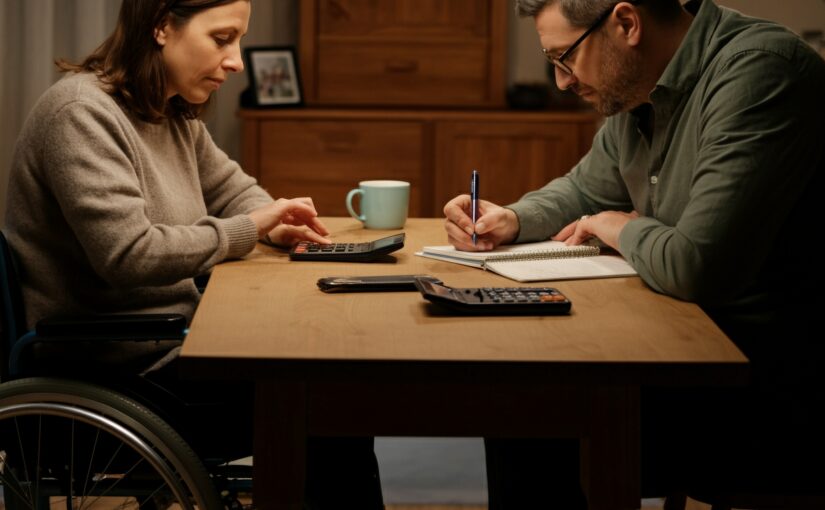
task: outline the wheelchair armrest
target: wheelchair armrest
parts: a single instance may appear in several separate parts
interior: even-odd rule
[[[107,343],[134,342],[142,343],[149,342],[165,342],[172,341],[180,344],[188,332],[186,318],[182,314],[123,314],[76,316],[56,316],[43,319],[37,323],[36,328],[17,340],[10,350],[9,357],[9,370],[12,375],[18,374],[22,369],[22,362],[24,355],[36,346],[61,345],[68,347],[90,342],[103,344]]]
[[[187,325],[185,316],[179,314],[165,313],[161,314],[124,314],[77,316],[58,316],[45,318],[39,321],[36,326],[36,335],[41,339],[55,339],[59,338],[92,340],[96,339],[115,340],[121,339],[134,341],[168,339],[181,339],[185,336]]]

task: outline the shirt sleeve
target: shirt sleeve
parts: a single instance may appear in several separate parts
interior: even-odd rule
[[[619,172],[618,157],[614,134],[616,128],[611,118],[596,134],[592,148],[567,175],[553,180],[542,188],[526,194],[517,202],[506,207],[513,210],[519,218],[520,230],[516,242],[527,242],[547,239],[573,220],[585,214],[594,214],[602,210],[632,210],[632,204],[625,185]]]
[[[792,218],[800,209],[817,172],[822,172],[822,113],[825,109],[821,87],[825,80],[821,65],[766,50],[748,50],[733,54],[718,70],[703,93],[697,158],[690,187],[688,203],[675,226],[667,226],[652,218],[640,218],[627,223],[619,238],[620,250],[648,284],[658,291],[687,300],[707,304],[722,303],[734,297],[763,274],[773,255],[786,250],[772,242],[782,238],[793,244]],[[791,262],[787,256],[781,256],[785,264]]]

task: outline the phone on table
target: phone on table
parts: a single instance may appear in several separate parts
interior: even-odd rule
[[[501,287],[455,288],[425,279],[417,278],[414,283],[424,298],[435,304],[461,314],[476,315],[554,315],[569,314],[572,304],[569,299],[556,289],[549,287]]]
[[[418,277],[423,280],[428,280],[437,283],[443,283],[434,277],[423,275],[382,275],[380,276],[338,276],[321,278],[317,282],[318,287],[323,291],[328,293],[351,292],[371,292],[394,291],[416,291],[415,281]]]
[[[354,243],[334,243],[326,245],[307,241],[302,241],[293,246],[289,253],[290,260],[298,261],[330,261],[353,262],[370,262],[381,258],[385,255],[403,248],[406,234],[402,233],[368,242]]]

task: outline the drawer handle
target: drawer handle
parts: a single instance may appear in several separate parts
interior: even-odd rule
[[[392,73],[413,73],[418,71],[418,62],[414,60],[402,60],[390,60],[385,62],[385,71]]]
[[[325,142],[324,147],[326,152],[334,152],[341,153],[345,152],[347,153],[352,152],[355,146],[354,142],[344,141],[333,141],[329,142]]]
[[[359,138],[355,133],[345,132],[328,132],[320,135],[320,140],[324,151],[330,153],[349,153],[353,152],[359,142]]]

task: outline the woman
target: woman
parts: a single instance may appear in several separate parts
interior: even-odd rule
[[[327,232],[309,198],[274,200],[217,147],[199,117],[211,95],[231,73],[243,71],[240,41],[247,30],[251,7],[250,0],[123,0],[116,29],[103,44],[80,64],[57,63],[68,74],[39,99],[23,128],[13,158],[7,206],[7,235],[19,259],[28,326],[53,313],[180,312],[191,318],[200,296],[193,279],[223,260],[245,256],[259,240],[285,246],[303,239],[325,243]],[[346,492],[350,493],[352,507],[382,508],[371,439],[348,441],[309,442],[308,500],[320,501],[313,492],[333,494],[337,507],[349,506]],[[156,362],[163,352],[127,352],[128,346],[119,345],[121,360]],[[328,490],[336,476],[348,485],[346,490]]]

